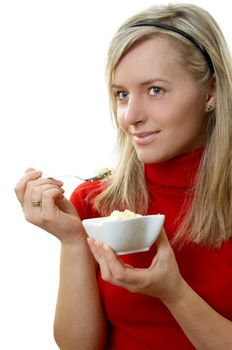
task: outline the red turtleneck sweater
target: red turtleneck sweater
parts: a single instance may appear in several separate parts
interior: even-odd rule
[[[189,350],[194,348],[185,335],[167,308],[158,299],[130,292],[120,287],[115,286],[103,281],[99,275],[99,287],[102,300],[109,326],[108,338],[106,350],[122,350],[126,349],[137,350],[145,350],[149,349],[156,350]],[[189,244],[180,250],[173,249],[182,275],[192,288],[210,305],[217,311],[228,319],[232,320],[232,239],[222,245],[220,249],[210,249],[194,244]],[[200,149],[196,151],[159,164],[150,164],[145,166],[145,174],[151,202],[147,215],[160,213],[165,215],[165,222],[164,226],[169,240],[173,237],[181,221],[186,204],[186,193],[194,182],[201,158],[204,149]],[[105,183],[95,182],[93,183],[83,183],[72,193],[71,200],[79,212],[81,219],[100,216],[93,207],[91,199],[103,189]],[[137,267],[149,267],[156,250],[155,245],[147,252],[130,254],[119,257],[125,262]],[[84,199],[92,192],[88,200]]]

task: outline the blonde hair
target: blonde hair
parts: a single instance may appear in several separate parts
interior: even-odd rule
[[[187,39],[173,32],[153,27],[132,27],[137,21],[152,19],[174,26],[186,32],[202,44],[210,56],[214,66],[216,82],[216,98],[217,104],[216,109],[209,118],[208,133],[205,151],[202,159],[200,168],[193,191],[194,196],[192,204],[176,237],[175,242],[192,241],[204,245],[218,247],[232,236],[232,149],[232,72],[231,57],[221,30],[215,21],[208,12],[198,6],[187,4],[172,4],[164,6],[154,6],[128,19],[120,28],[112,40],[108,54],[107,75],[110,100],[112,114],[117,126],[116,103],[111,87],[115,69],[124,55],[135,45],[148,38],[162,34],[178,43],[183,61],[187,69],[194,74],[197,81],[202,84],[208,81],[212,73],[205,58],[200,50]],[[112,180],[106,188],[95,200],[95,205],[102,214],[107,215],[113,210],[125,208],[145,214],[149,205],[149,199],[144,176],[143,165],[138,159],[130,139],[118,127],[118,139],[117,144],[120,156]]]

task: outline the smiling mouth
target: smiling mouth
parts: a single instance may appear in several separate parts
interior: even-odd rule
[[[159,134],[162,131],[158,130],[157,131],[148,133],[144,133],[132,134],[133,139],[136,144],[143,145],[147,144],[154,140]]]

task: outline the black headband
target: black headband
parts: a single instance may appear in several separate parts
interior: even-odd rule
[[[185,32],[180,29],[170,25],[156,21],[151,19],[147,19],[147,20],[138,21],[130,27],[154,26],[155,27],[166,29],[177,33],[183,36],[189,40],[201,51],[205,58],[208,63],[209,67],[212,72],[214,72],[214,69],[212,61],[208,53],[204,47],[204,46],[200,44],[197,40],[192,37],[192,36]]]

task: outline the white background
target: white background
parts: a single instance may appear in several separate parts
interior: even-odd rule
[[[156,2],[151,0],[84,1],[58,0],[0,0],[0,147],[1,151],[0,190],[0,211],[1,215],[0,242],[0,349],[9,350],[21,349],[26,350],[53,350],[58,349],[53,339],[53,321],[58,283],[60,243],[54,237],[26,222],[13,191],[14,185],[23,174],[26,168],[30,166],[43,170],[47,174],[74,174],[85,176],[94,174],[99,168],[111,166],[115,135],[108,108],[108,100],[105,79],[105,67],[107,50],[110,39],[118,27],[126,18]],[[231,47],[231,13],[228,1],[213,2],[209,0],[191,1],[209,10],[219,23]],[[80,183],[76,180],[67,179],[64,186],[68,197],[73,188]],[[162,0],[157,3],[167,3]]]

